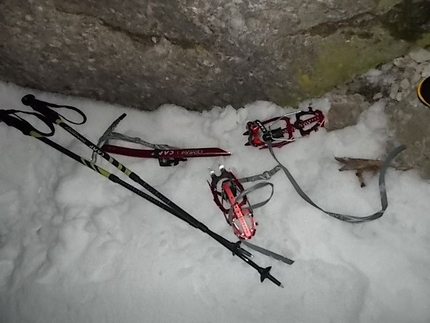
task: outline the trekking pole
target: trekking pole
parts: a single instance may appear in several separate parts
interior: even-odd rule
[[[208,227],[185,211],[178,206],[119,162],[102,151],[100,149],[61,120],[61,116],[56,112],[46,106],[44,101],[35,100],[34,96],[30,95],[23,98],[23,102],[30,103],[26,99],[30,99],[34,110],[39,113],[32,113],[15,110],[0,110],[0,121],[4,121],[8,125],[16,128],[26,135],[31,136],[41,141],[87,167],[138,195],[189,224],[195,228],[207,234],[245,262],[259,272],[261,283],[267,278],[278,286],[283,287],[281,283],[274,277],[270,274],[271,266],[264,268],[258,265],[250,259],[250,253],[240,247],[240,242],[233,243],[212,231]],[[157,199],[151,196],[122,180],[117,176],[100,167],[47,138],[53,135],[55,130],[52,122],[59,125],[104,158],[134,181],[138,183],[159,199]],[[32,114],[45,123],[50,128],[51,132],[47,133],[40,132],[25,120],[18,116],[18,113]],[[76,108],[72,108],[83,116],[84,123],[86,119],[84,114]],[[52,106],[70,108],[67,106],[59,106],[48,103]]]

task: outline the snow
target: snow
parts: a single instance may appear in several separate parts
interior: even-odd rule
[[[296,192],[283,173],[279,172],[270,179],[276,189],[270,203],[254,211],[259,224],[256,236],[250,241],[296,260],[292,267],[254,252],[254,261],[261,266],[273,266],[271,273],[284,284],[283,290],[267,280],[260,284],[258,273],[208,236],[130,192],[40,142],[2,123],[0,131],[0,322],[62,323],[91,322],[236,322],[430,322],[430,198],[430,186],[413,170],[406,171],[388,170],[386,180],[389,207],[381,219],[361,224],[351,224],[329,217],[306,203]],[[44,101],[76,106],[88,116],[87,124],[72,127],[94,142],[119,115],[126,111],[127,116],[115,130],[153,142],[183,147],[217,146],[233,153],[228,157],[191,159],[175,167],[160,167],[156,160],[115,156],[125,165],[214,231],[232,241],[236,239],[213,200],[208,186],[209,170],[223,164],[239,177],[254,175],[276,166],[268,151],[244,146],[246,138],[242,135],[247,121],[282,115],[286,110],[269,102],[254,102],[239,110],[229,107],[217,108],[200,113],[168,104],[151,113],[73,97],[66,97],[0,83],[1,105],[3,109],[30,109],[20,103],[22,96],[31,92]],[[383,100],[362,114],[357,125],[336,131],[321,130],[275,151],[277,156],[290,171],[306,193],[325,210],[364,217],[381,209],[376,176],[366,175],[366,187],[361,188],[354,172],[339,172],[340,165],[333,157],[382,158],[386,157],[385,144],[388,138]],[[92,151],[59,127],[52,139],[89,160]],[[270,191],[263,189],[251,193],[249,197],[253,203],[266,199]],[[329,100],[321,98],[312,101],[313,106],[326,113],[330,108]],[[119,176],[119,172],[99,157],[98,164]]]

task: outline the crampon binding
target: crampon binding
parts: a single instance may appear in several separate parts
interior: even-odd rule
[[[297,138],[296,131],[300,132],[300,137],[306,136],[324,126],[325,122],[325,118],[322,112],[309,106],[308,111],[299,111],[286,114],[282,116],[269,119],[265,121],[255,120],[247,123],[247,130],[243,135],[248,136],[248,142],[244,145],[259,147],[262,149],[267,148],[266,142],[270,141],[272,143],[272,147],[281,147],[293,141]],[[291,121],[291,116],[295,116],[295,121]]]
[[[257,223],[254,219],[252,209],[242,185],[236,177],[222,165],[219,167],[220,171],[220,175],[216,175],[214,171],[210,171],[211,178],[211,182],[207,181],[214,197],[214,201],[223,213],[227,222],[233,229],[234,234],[240,238],[245,240],[253,237],[256,231],[256,227]]]

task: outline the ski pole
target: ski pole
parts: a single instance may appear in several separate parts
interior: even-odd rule
[[[249,258],[250,254],[240,247],[240,243],[233,243],[212,231],[205,225],[193,217],[170,200],[150,185],[141,179],[138,175],[134,173],[110,156],[99,149],[87,139],[75,131],[61,120],[61,117],[54,111],[45,106],[46,109],[39,107],[44,102],[36,100],[38,105],[38,109],[34,109],[40,113],[45,112],[41,116],[37,113],[32,113],[38,118],[47,124],[53,130],[53,125],[48,124],[55,118],[55,123],[66,129],[71,130],[72,135],[76,134],[78,139],[91,148],[97,153],[102,152],[100,155],[132,179],[141,185],[159,199],[158,200],[133,186],[123,181],[115,175],[110,173],[102,168],[70,151],[62,146],[45,137],[52,136],[54,132],[47,134],[42,133],[37,130],[26,121],[18,117],[15,112],[21,112],[14,110],[3,110],[0,114],[0,120],[11,126],[16,128],[26,135],[32,136],[80,163],[88,167],[112,181],[120,185],[138,195],[198,229],[207,234],[228,249],[234,254],[259,272],[261,283],[267,278],[278,286],[283,287],[281,283],[274,277],[270,273],[271,267],[264,268],[258,265]],[[8,113],[8,111],[14,111],[14,113]]]
[[[63,153],[85,166],[93,170],[112,181],[140,196],[189,224],[195,228],[200,230],[208,235],[228,249],[235,255],[237,256],[259,272],[261,283],[267,278],[278,286],[283,287],[283,284],[270,274],[271,266],[264,268],[258,265],[247,256],[244,249],[240,248],[239,244],[231,242],[211,230],[205,225],[177,206],[169,199],[165,198],[172,205],[165,204],[135,187],[122,180],[117,176],[98,166],[88,160],[79,156],[45,137],[35,137],[38,139],[57,150]],[[157,197],[164,196],[156,190],[152,189],[158,193]]]
[[[48,105],[55,107],[62,107],[53,104],[38,100],[32,95],[27,95],[22,98],[22,104],[29,106],[34,110],[40,113],[53,123],[57,124],[88,147],[126,175],[132,180],[139,184],[165,203],[174,209],[181,211],[180,208],[147,183],[136,174],[123,165],[117,160],[102,150],[89,140],[71,127],[63,121],[60,114],[48,107]]]

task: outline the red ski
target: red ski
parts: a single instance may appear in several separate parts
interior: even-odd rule
[[[190,148],[154,149],[137,149],[105,144],[101,149],[106,152],[116,154],[129,156],[141,158],[157,158],[159,161],[161,166],[167,166],[176,165],[179,161],[183,161],[187,158],[198,157],[207,157],[228,156],[232,154],[224,150],[216,147],[200,148]]]

